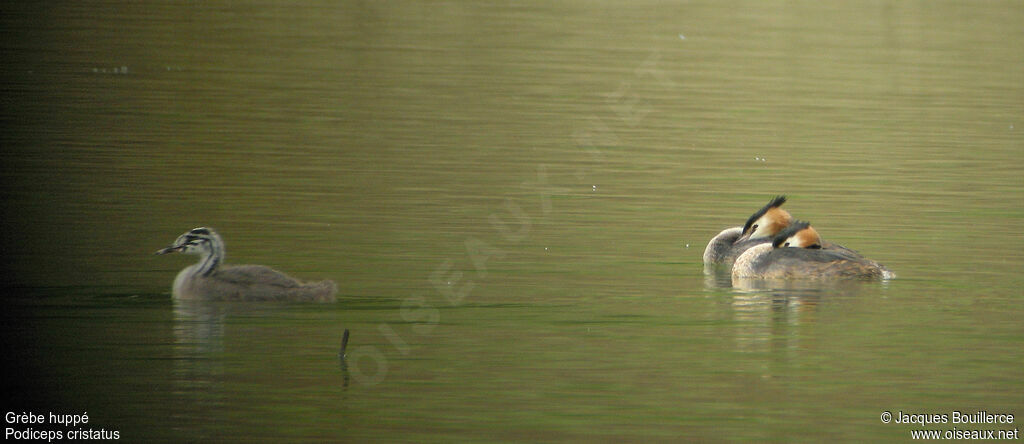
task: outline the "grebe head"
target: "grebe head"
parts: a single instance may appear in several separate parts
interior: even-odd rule
[[[821,249],[822,242],[820,236],[813,227],[811,227],[809,222],[801,221],[796,221],[780,232],[773,238],[772,247],[777,248],[794,247],[798,248]]]
[[[744,241],[749,239],[770,238],[774,236],[790,225],[793,220],[792,216],[786,211],[778,207],[786,202],[786,196],[777,196],[761,209],[753,214],[744,225],[741,237],[736,242]]]
[[[179,252],[185,254],[208,255],[218,250],[222,249],[223,243],[218,235],[212,228],[204,227],[200,227],[191,230],[181,235],[169,246],[154,253],[160,255],[175,252]]]

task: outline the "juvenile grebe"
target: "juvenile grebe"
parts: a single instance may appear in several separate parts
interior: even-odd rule
[[[888,279],[896,277],[890,270],[878,263],[865,258],[853,251],[842,247],[824,248],[820,236],[808,222],[796,221],[773,238],[772,242],[751,247],[736,259],[732,269],[732,279],[743,278],[789,279],[850,278],[877,278]]]
[[[724,230],[717,235],[708,243],[703,256],[704,265],[720,264],[725,265],[732,265],[736,258],[750,247],[769,242],[773,236],[780,232],[792,222],[792,216],[786,211],[778,208],[787,201],[785,196],[777,196],[762,208],[750,216],[743,227],[734,227]]]
[[[222,265],[225,255],[224,244],[220,237],[212,228],[200,227],[191,230],[181,235],[169,246],[156,252],[159,255],[175,252],[199,255],[200,259],[198,263],[185,268],[177,276],[173,285],[173,294],[175,298],[186,300],[225,301],[254,301],[263,300],[335,302],[336,284],[329,280],[307,283],[302,282],[266,266],[258,265],[248,265],[228,266]]]

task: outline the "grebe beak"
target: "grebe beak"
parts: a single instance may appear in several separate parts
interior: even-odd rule
[[[162,255],[180,251],[184,248],[181,246],[171,246],[161,249],[154,253],[156,255]]]

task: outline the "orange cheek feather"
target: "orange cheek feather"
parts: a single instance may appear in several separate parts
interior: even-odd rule
[[[812,245],[816,243],[820,243],[820,237],[816,231],[812,228],[809,227],[805,229],[800,231],[797,236],[799,243],[802,247],[806,247]]]
[[[770,230],[769,235],[772,236],[779,233],[784,229],[789,226],[792,221],[792,217],[786,211],[775,208],[769,211],[766,216],[770,222],[769,226]]]

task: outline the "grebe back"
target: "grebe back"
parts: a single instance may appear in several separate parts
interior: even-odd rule
[[[732,271],[733,278],[802,279],[854,278],[869,279],[874,278],[889,279],[896,276],[889,269],[844,247],[824,248],[820,236],[808,222],[797,221],[774,237],[772,242],[755,246],[747,250],[736,259]]]

